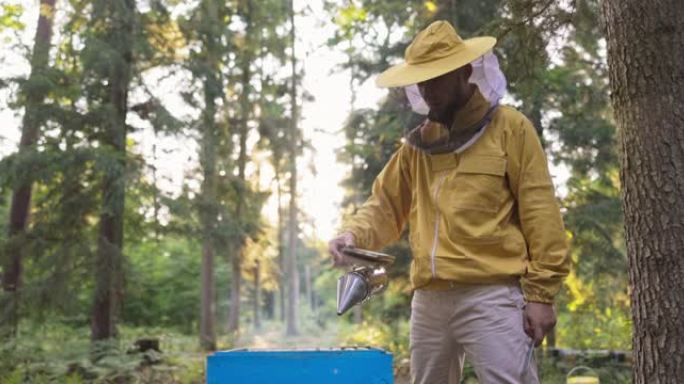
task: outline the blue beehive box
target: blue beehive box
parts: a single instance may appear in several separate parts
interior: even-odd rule
[[[257,350],[245,349],[216,352],[207,358],[207,384],[264,384],[269,383],[288,384],[292,383],[359,384],[393,384],[392,355],[384,350],[370,348],[337,349],[291,350]]]

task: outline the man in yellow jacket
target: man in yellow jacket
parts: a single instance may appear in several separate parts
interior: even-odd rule
[[[410,274],[414,295],[412,301],[410,349],[412,382],[428,384],[459,383],[465,357],[471,362],[481,383],[538,383],[536,364],[530,352],[556,323],[553,301],[569,268],[565,233],[545,155],[535,130],[529,120],[513,108],[498,105],[503,77],[491,50],[496,41],[492,36],[462,40],[448,22],[437,21],[418,34],[405,53],[405,62],[390,68],[378,77],[377,85],[387,87],[405,86],[410,99],[418,96],[428,114],[426,121],[408,133],[374,183],[371,196],[328,247],[337,266],[347,264],[341,249],[348,246],[377,250],[398,239],[408,223],[413,257]]]

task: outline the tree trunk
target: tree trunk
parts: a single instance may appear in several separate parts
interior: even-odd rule
[[[217,154],[221,139],[221,132],[216,119],[216,100],[223,96],[223,80],[219,66],[220,60],[225,53],[218,41],[222,35],[218,28],[200,28],[199,36],[203,50],[200,61],[196,63],[200,70],[198,74],[203,80],[204,108],[202,112],[201,135],[200,162],[203,174],[200,197],[198,206],[202,233],[203,249],[201,288],[200,348],[206,351],[212,351],[216,349],[216,335],[215,326],[216,316],[215,273],[214,266],[216,253],[217,227],[219,212],[218,189]],[[217,25],[221,23],[222,3],[213,0],[198,3],[200,21],[209,25]]]
[[[231,281],[230,304],[228,323],[228,332],[234,334],[239,331],[240,299],[241,299],[241,271],[242,265],[241,261],[242,257],[241,247],[235,245],[233,252],[234,252],[231,259]]]
[[[350,46],[349,54],[350,78],[350,116],[353,116],[355,112],[355,107],[357,96],[357,89],[355,85],[356,72],[353,64],[352,47],[353,42],[351,38],[349,42]],[[351,320],[353,323],[360,324],[363,319],[363,308],[359,305],[353,307]],[[351,175],[355,175],[358,171],[357,166],[357,155],[354,153],[351,154]],[[357,195],[351,200],[352,212],[356,214],[358,205],[362,204],[361,197]],[[352,138],[350,143],[354,146],[356,139]],[[353,128],[357,130],[358,126]]]
[[[245,31],[245,46],[242,52],[241,73],[242,71],[240,102],[240,112],[241,116],[239,130],[238,180],[237,189],[237,199],[235,219],[238,223],[239,232],[235,244],[236,248],[233,257],[231,302],[228,325],[228,331],[232,333],[238,332],[239,328],[240,298],[241,269],[245,236],[243,229],[247,220],[245,216],[245,203],[247,182],[245,174],[245,170],[247,159],[247,148],[248,122],[251,116],[251,108],[250,99],[252,50],[251,41],[252,28],[251,13],[251,2],[245,2],[244,20],[246,24]]]
[[[201,284],[200,346],[205,350],[211,351],[216,349],[215,329],[215,279],[214,274],[215,240],[214,232],[216,228],[217,214],[217,183],[216,158],[217,128],[215,120],[215,114],[216,110],[215,99],[218,95],[216,85],[218,81],[213,70],[215,63],[214,52],[207,52],[208,69],[205,75],[204,91],[205,107],[203,114],[203,121],[202,144],[200,156],[200,162],[203,172],[203,180],[201,188],[200,217],[203,235],[203,242]]]
[[[448,0],[448,9],[449,19],[453,25],[458,25],[457,0]]]
[[[204,240],[202,255],[201,284],[201,305],[200,328],[200,345],[203,350],[208,351],[212,351],[216,349],[215,325],[215,302],[214,297],[215,293],[214,282],[214,249],[211,238]]]
[[[261,286],[260,285],[260,263],[257,259],[254,269],[254,301],[253,305],[254,319],[254,327],[257,331],[261,328],[260,309]]]
[[[357,324],[361,324],[363,320],[363,306],[359,305],[355,305],[352,311],[353,314],[352,319],[353,323]]]
[[[281,179],[281,169],[282,151],[274,149],[278,146],[273,142],[276,140],[275,133],[271,133],[275,136],[269,137],[272,147],[272,155],[271,162],[275,175],[277,191],[277,213],[278,217],[277,228],[277,264],[278,262],[277,278],[279,286],[278,292],[279,306],[280,310],[279,317],[281,322],[284,322],[284,307],[283,272],[283,225]],[[263,33],[263,28],[257,28],[257,45],[261,47],[259,51],[260,56],[259,60],[258,73],[260,85],[259,100],[260,117],[264,115],[264,110],[267,104],[265,90],[267,83],[267,77],[264,73],[264,63],[270,54],[269,47]],[[266,291],[264,295],[264,305],[267,319],[271,320],[275,320],[276,304],[276,292],[272,291]]]
[[[26,231],[28,222],[31,199],[31,183],[26,183],[17,187],[13,190],[11,199],[7,241],[5,251],[6,259],[3,259],[3,275],[0,280],[7,295],[7,301],[0,316],[0,325],[3,335],[15,337],[19,318],[20,293],[22,284],[23,256],[23,235]],[[29,77],[29,83],[38,81],[48,66],[55,6],[55,0],[40,0],[40,9],[44,10],[39,15],[31,61],[31,73]],[[43,87],[32,87],[26,91],[26,102],[19,148],[20,153],[33,149],[38,139],[41,122],[39,116],[38,106],[42,104],[48,90]]]
[[[312,285],[311,269],[310,265],[306,265],[305,268],[305,280],[304,278],[305,286],[305,292],[307,303],[312,311],[314,310],[313,296]]]
[[[266,319],[270,320],[274,320],[275,316],[275,292],[271,291],[265,291],[263,295],[264,297],[264,305],[265,315]]]
[[[284,224],[284,211],[282,201],[282,187],[279,169],[276,169],[276,177],[278,200],[277,199],[278,209],[278,264],[279,268],[278,272],[279,276],[279,298],[280,300],[279,305],[280,311],[279,315],[282,322],[285,322],[286,304],[286,289],[287,283],[285,269],[285,255],[284,242],[285,233]]]
[[[297,64],[295,49],[296,42],[295,27],[295,17],[293,0],[290,0],[290,35],[292,52],[291,61],[291,87],[290,91],[291,109],[291,121],[289,145],[290,191],[289,213],[288,252],[286,266],[287,270],[288,290],[288,309],[286,319],[286,331],[287,335],[294,335],[298,334],[298,314],[299,280],[297,268],[296,256],[298,232],[297,217],[297,166],[296,162],[298,150],[297,115],[297,81],[296,62]]]
[[[157,145],[156,143],[158,139],[157,130],[155,127],[154,132],[154,140],[155,142],[152,147],[152,153],[154,164],[152,168],[152,178],[153,200],[154,239],[158,244],[160,240],[160,231],[161,227],[160,220],[160,211],[161,207],[160,198],[160,192],[158,187],[159,183],[158,181],[157,166],[158,157],[157,154]]]
[[[107,80],[107,103],[111,108],[104,108],[106,115],[102,121],[104,132],[102,146],[110,149],[117,155],[115,167],[111,167],[104,176],[102,188],[103,202],[99,225],[98,247],[96,257],[95,292],[91,336],[94,341],[107,339],[117,336],[116,323],[121,302],[123,278],[123,222],[125,193],[126,139],[127,130],[126,123],[128,90],[131,77],[135,11],[135,4],[133,0],[124,0],[95,3],[97,21],[109,22],[109,31],[104,37],[111,49],[118,53],[109,64]]]
[[[684,378],[684,293],[681,282],[684,277],[684,172],[684,43],[684,9],[680,1],[666,0],[647,2],[632,0],[603,0],[602,9],[607,41],[609,71],[615,117],[620,136],[622,193],[632,301],[634,366],[634,383],[680,383]]]

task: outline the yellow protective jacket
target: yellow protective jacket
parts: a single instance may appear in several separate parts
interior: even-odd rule
[[[410,274],[413,288],[440,289],[448,287],[450,282],[482,284],[519,279],[526,299],[530,301],[551,303],[568,271],[569,263],[566,236],[544,152],[533,126],[526,117],[511,107],[499,106],[493,113],[491,121],[477,140],[462,152],[436,155],[429,155],[405,143],[396,151],[374,182],[371,196],[343,228],[354,234],[357,247],[377,250],[398,239],[407,223],[410,229],[410,243],[413,257]],[[454,125],[467,126],[481,120],[490,106],[478,90],[463,108],[456,113]]]

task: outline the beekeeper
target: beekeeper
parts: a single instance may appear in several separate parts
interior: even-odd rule
[[[412,382],[426,384],[459,383],[465,357],[471,363],[481,383],[539,383],[536,363],[530,352],[556,324],[553,300],[570,268],[565,232],[543,148],[531,121],[513,108],[499,104],[506,89],[506,80],[492,51],[496,38],[480,37],[463,40],[448,22],[436,21],[419,33],[405,51],[405,62],[387,69],[375,80],[379,87],[404,87],[414,110],[427,115],[426,121],[406,134],[402,143],[375,180],[370,197],[328,247],[336,265],[347,264],[340,250],[347,246],[378,250],[398,239],[407,223],[413,259],[410,274],[414,294],[411,305],[410,354]]]

